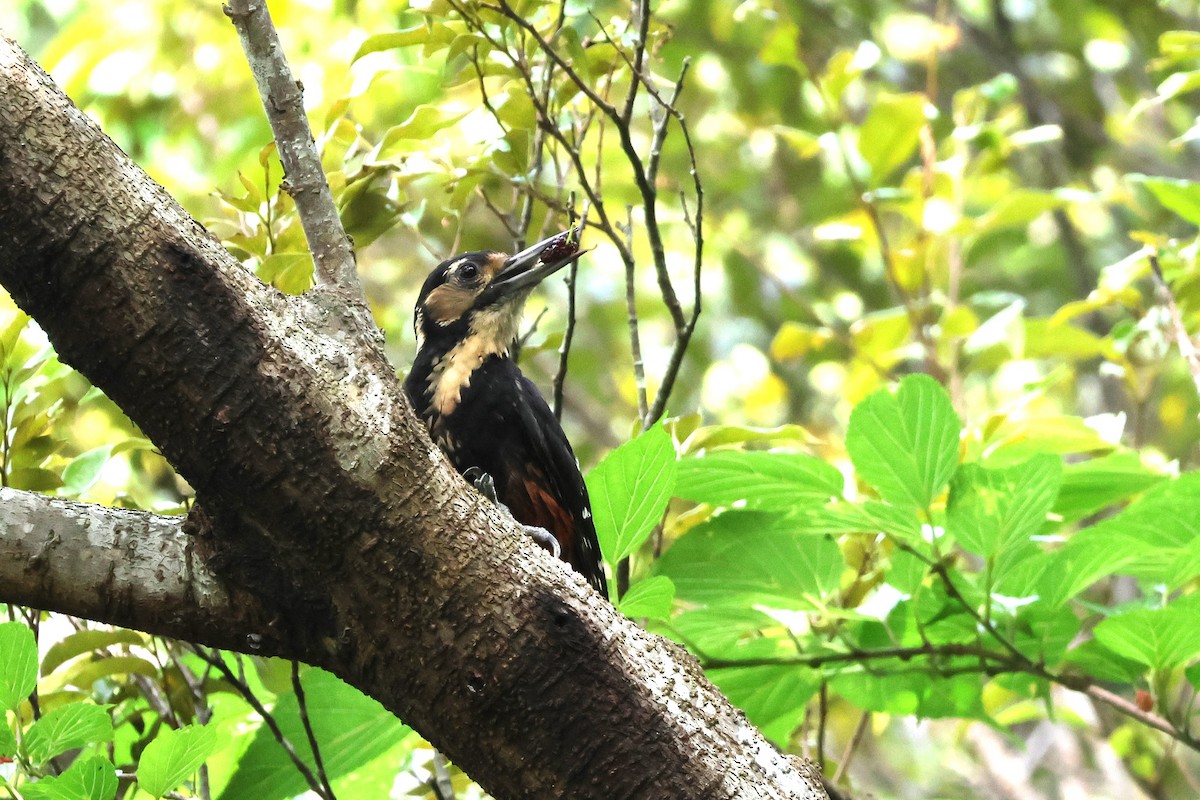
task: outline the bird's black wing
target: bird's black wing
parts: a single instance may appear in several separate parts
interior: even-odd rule
[[[516,381],[517,421],[528,452],[520,464],[510,465],[509,474],[517,478],[524,486],[510,486],[502,499],[518,520],[546,528],[558,539],[563,551],[562,556],[599,591],[608,596],[600,551],[586,487],[573,451],[558,421],[535,385],[518,372],[512,377]]]

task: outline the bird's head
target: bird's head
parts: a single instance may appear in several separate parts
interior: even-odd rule
[[[478,251],[459,254],[444,261],[431,272],[420,291],[415,308],[414,327],[419,351],[429,347],[443,352],[468,339],[475,339],[481,348],[496,353],[506,353],[517,333],[525,301],[536,284],[582,255],[571,239],[572,230],[541,241],[514,255],[491,251]]]

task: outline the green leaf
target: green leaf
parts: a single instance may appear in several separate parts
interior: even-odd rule
[[[875,393],[859,404],[851,414],[846,443],[852,461],[860,477],[876,487],[881,497],[897,506],[926,510],[943,489],[958,465],[958,453],[961,424],[944,389],[928,375],[913,375],[905,378],[894,395],[884,390]]]
[[[1065,198],[1048,191],[1018,188],[1003,194],[989,211],[978,218],[975,228],[978,235],[1008,227],[1025,226],[1045,213],[1065,206],[1067,202]]]
[[[0,757],[12,757],[16,755],[18,747],[13,731],[6,725],[0,725]]]
[[[1098,641],[1118,654],[1154,669],[1169,669],[1190,664],[1200,657],[1200,627],[1196,623],[1200,610],[1200,595],[1191,595],[1160,609],[1141,609],[1109,617],[1096,626],[1093,633]]]
[[[799,521],[778,515],[753,511],[727,511],[695,527],[673,544],[657,563],[655,572],[670,578],[675,584],[677,598],[689,602],[707,605],[754,605],[797,610],[819,608],[824,598],[838,588],[845,563],[837,544],[831,538],[806,534]]]
[[[309,717],[320,747],[327,774],[333,780],[350,773],[385,752],[409,730],[378,703],[330,674],[317,669],[307,669],[300,677],[306,696]],[[309,787],[266,726],[260,728],[238,764],[237,770],[221,794],[221,800],[283,800],[302,793]],[[281,696],[272,711],[285,737],[292,743],[305,743],[306,736],[294,693]],[[313,763],[309,749],[301,744],[298,748],[299,754],[312,768]]]
[[[1060,459],[1051,455],[1042,455],[1009,469],[991,470],[975,465],[965,465],[955,477],[951,485],[947,516],[947,529],[965,549],[988,558],[1016,545],[1026,542],[1041,529],[1056,497],[1062,470]]]
[[[685,499],[728,507],[737,505],[751,508],[789,510],[800,505],[824,503],[842,494],[845,480],[835,467],[814,457],[796,453],[728,451],[721,451],[700,457],[687,458],[680,461],[676,494]]]
[[[138,763],[137,775],[140,788],[155,797],[160,797],[183,784],[204,762],[211,754],[225,743],[215,727],[194,725],[178,729],[163,729],[145,748]]]
[[[47,492],[59,488],[62,484],[62,480],[56,472],[38,467],[26,467],[12,470],[9,474],[7,484],[9,488],[21,489],[28,491]]]
[[[638,548],[660,521],[675,487],[677,463],[671,438],[663,426],[658,425],[609,453],[586,477],[601,549],[610,563],[615,564]]]
[[[1052,602],[1063,602],[1102,578],[1120,571],[1149,581],[1162,582],[1181,577],[1176,571],[1178,564],[1186,567],[1194,542],[1200,538],[1200,473],[1188,473],[1177,479],[1161,483],[1116,516],[1076,532],[1055,554],[1041,593]]]
[[[78,456],[69,463],[61,474],[64,487],[71,494],[78,495],[83,493],[94,485],[99,478],[102,470],[110,458],[113,446],[106,444],[88,451]]]
[[[438,105],[428,104],[418,106],[406,120],[387,131],[369,161],[373,163],[384,163],[408,154],[413,150],[414,143],[424,146],[433,134],[456,123],[469,113],[470,109],[453,111]]]
[[[837,502],[821,508],[807,509],[800,515],[808,532],[828,534],[836,536],[851,533],[882,533],[908,543],[919,544],[923,542],[921,523],[912,509],[895,507],[875,500],[867,500],[859,503]]]
[[[36,783],[21,786],[21,793],[25,800],[112,800],[116,796],[118,781],[113,764],[100,755],[83,756],[75,761],[59,776],[42,778]]]
[[[803,720],[809,700],[820,686],[820,675],[818,671],[792,666],[754,666],[711,670],[708,675],[729,700],[744,711],[752,723],[759,728],[766,737],[780,746],[786,746],[792,733]]]
[[[859,152],[871,169],[869,184],[873,187],[880,186],[895,170],[909,159],[917,148],[921,128],[926,124],[925,99],[921,94],[912,93],[896,95],[885,95],[875,98],[859,132]]]
[[[655,575],[642,580],[632,586],[620,600],[618,609],[629,618],[667,619],[670,615],[671,609],[675,594],[675,587],[669,578],[659,575]]]
[[[120,644],[145,645],[148,639],[146,635],[131,630],[119,629],[112,630],[84,629],[69,635],[55,643],[46,653],[42,660],[40,669],[43,676],[50,674],[59,666],[69,660],[82,654]]]
[[[109,712],[102,707],[82,702],[75,702],[55,709],[33,723],[26,734],[24,741],[25,751],[32,762],[40,764],[68,750],[81,747],[87,744],[111,741],[113,734],[113,725]]]
[[[1168,477],[1144,466],[1138,452],[1115,452],[1114,453],[1065,466],[1059,493],[1052,510],[1067,522],[1079,520],[1158,484]]]
[[[160,677],[158,667],[147,659],[135,656],[99,657],[93,660],[83,659],[74,662],[44,678],[42,687],[44,691],[53,691],[69,684],[88,687],[97,680],[115,675],[139,674],[156,679]]]
[[[430,38],[430,28],[423,24],[406,29],[376,34],[367,37],[358,48],[350,63],[355,62],[366,55],[385,50],[425,43]]]
[[[0,710],[13,710],[33,692],[36,686],[37,674],[37,646],[32,632],[25,625],[15,622],[0,623]]]
[[[1173,179],[1135,174],[1127,176],[1129,180],[1143,185],[1151,192],[1161,205],[1193,225],[1200,225],[1200,183],[1181,179]]]

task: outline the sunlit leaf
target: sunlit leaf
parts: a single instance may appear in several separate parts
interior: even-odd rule
[[[70,494],[77,495],[84,493],[96,483],[104,467],[108,462],[112,452],[113,445],[106,444],[83,453],[71,461],[63,471],[62,476],[63,486]]]
[[[1026,541],[1041,530],[1057,494],[1062,468],[1060,460],[1053,455],[1042,455],[1005,470],[991,470],[975,465],[966,465],[956,475],[951,485],[947,514],[947,529],[966,550],[987,557],[993,557],[1007,548]]]
[[[86,703],[77,702],[54,709],[33,723],[27,732],[23,744],[27,755],[34,762],[39,764],[70,749],[82,747],[87,744],[111,741],[113,734],[113,725],[109,712],[104,708]]]
[[[1093,631],[1097,640],[1118,654],[1155,669],[1167,669],[1187,665],[1200,658],[1200,627],[1196,623],[1200,610],[1200,596],[1191,595],[1159,609],[1139,609],[1112,616],[1102,621]]]
[[[885,95],[875,98],[859,132],[859,151],[871,170],[870,185],[881,186],[892,173],[912,156],[919,142],[920,130],[926,123],[925,109],[926,100],[924,95],[917,93],[896,95]]]
[[[683,459],[680,463],[676,495],[690,500],[724,506],[787,510],[799,506],[826,502],[842,494],[844,481],[840,472],[830,464],[813,457],[796,453],[770,452],[720,451],[703,456]]]
[[[675,487],[677,467],[671,436],[659,424],[609,454],[587,475],[587,484],[602,552],[610,563],[617,563],[638,548],[659,522]]]
[[[45,777],[33,784],[28,784],[21,787],[22,796],[27,800],[114,800],[118,786],[118,781],[114,765],[102,756],[91,755],[78,758],[59,776]]]
[[[334,781],[385,752],[409,730],[377,702],[324,671],[309,668],[302,674],[301,681],[306,695],[308,716],[320,747],[327,774]],[[258,800],[283,800],[302,793],[309,787],[270,731],[263,726],[254,735],[254,740],[238,763],[237,771],[220,795],[221,800],[252,798]],[[272,712],[284,735],[291,742],[305,742],[307,738],[294,693],[279,698]],[[301,746],[298,754],[311,768],[315,768],[308,748]]]
[[[154,797],[160,797],[180,786],[192,776],[212,753],[226,742],[214,726],[193,725],[177,729],[163,729],[145,748],[138,763],[137,775],[140,788]]]
[[[37,647],[33,634],[25,625],[15,622],[0,623],[0,709],[13,710],[34,691],[37,679]]]
[[[678,599],[708,605],[759,604],[778,608],[807,609],[819,607],[823,599],[838,587],[845,563],[837,544],[828,537],[806,533],[796,520],[764,512],[735,511],[724,513],[692,529],[672,545],[657,563],[655,573],[669,577],[674,582]]]
[[[1200,226],[1200,183],[1184,179],[1177,179],[1131,174],[1127,179],[1145,186],[1163,206],[1194,225]]]
[[[639,618],[666,619],[670,613],[676,589],[668,577],[655,575],[633,584],[619,602],[619,610],[628,617],[635,619]]]
[[[42,660],[40,669],[43,676],[51,673],[59,666],[70,659],[82,654],[120,644],[145,645],[149,639],[146,635],[134,631],[121,629],[105,630],[89,628],[77,631],[61,639],[49,648]]]
[[[895,505],[920,509],[928,508],[945,487],[958,464],[959,435],[961,424],[944,389],[927,375],[915,375],[904,378],[895,394],[883,390],[870,396],[855,408],[851,416],[846,445],[858,474],[877,489],[883,498]]]

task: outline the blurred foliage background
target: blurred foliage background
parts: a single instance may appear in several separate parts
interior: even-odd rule
[[[669,421],[613,454],[588,480],[614,510],[653,494],[653,519],[612,518],[601,535],[627,613],[693,647],[725,691],[782,747],[820,759],[840,787],[881,797],[1180,797],[1200,795],[1200,764],[1190,731],[1199,646],[1185,630],[1179,651],[1142,656],[1110,626],[1103,644],[1090,637],[1102,619],[1189,607],[1200,506],[1171,477],[1196,466],[1198,377],[1177,349],[1176,319],[1193,332],[1200,324],[1197,258],[1200,43],[1196,0],[743,0],[665,0],[647,23],[644,80],[630,78],[641,20],[624,2],[511,3],[527,29],[485,2],[272,0],[271,11],[297,76],[374,310],[397,366],[412,359],[411,305],[424,274],[452,251],[514,247],[569,224],[568,207],[600,225],[586,177],[611,221],[585,234],[586,256],[573,286],[575,313],[562,421],[586,469],[642,428],[678,353],[680,328],[660,287],[665,271],[686,315],[692,306],[698,211],[692,160],[703,188],[702,314],[664,403]],[[308,287],[312,269],[239,43],[219,4],[171,0],[15,0],[0,7],[0,23],[125,151],[266,280],[295,293]],[[288,797],[306,785],[258,721],[265,710],[298,720],[289,666],[194,651],[147,637],[93,641],[94,626],[9,608],[38,632],[43,654],[56,642],[77,641],[73,657],[42,662],[44,696],[115,704],[110,761],[131,764],[160,730],[216,719],[226,742],[178,792],[197,796]],[[4,485],[176,514],[189,502],[189,489],[107,399],[55,359],[41,334],[3,301]],[[310,712],[317,728],[360,731],[331,775],[338,796],[428,795],[430,748],[320,673],[303,671],[315,706],[361,712],[361,725]],[[912,509],[848,432],[852,409],[869,396],[878,411],[960,432],[950,450],[918,430],[909,448],[961,471],[944,475]],[[1056,558],[1058,545],[1113,519],[1140,520],[1147,530],[1191,525],[1169,542],[1141,539],[1142,552],[1105,562],[1113,541],[1076,547],[1102,568],[1070,574],[1082,585],[1051,599],[1035,577],[1019,594],[994,575],[998,558]],[[551,394],[569,308],[557,281],[531,300],[521,366]],[[994,514],[1014,497],[1043,512],[1018,531],[1035,550],[1008,550],[977,531],[941,546],[919,533]],[[860,669],[781,661],[780,647],[851,655],[882,644],[928,649],[914,674],[889,683],[911,660],[846,660]],[[639,86],[625,128],[605,117],[535,42],[538,30],[603,99],[618,106]],[[1069,686],[1074,674],[1108,688],[1174,729],[1169,737]],[[1007,642],[1030,660],[1005,667],[945,647]],[[847,505],[876,516],[826,509],[796,534],[803,494],[843,496]],[[909,373],[927,373],[942,389],[906,381],[907,396],[874,394]],[[977,609],[965,627],[921,628],[956,607]],[[63,771],[28,759],[8,768],[9,781]],[[987,632],[994,611],[1041,644]],[[636,167],[657,160],[652,219]],[[645,380],[636,372],[627,320],[632,296]],[[962,510],[968,488],[995,494],[993,508]],[[735,492],[714,477],[723,471],[756,481]],[[918,621],[915,642],[896,632],[905,613]],[[459,797],[480,796],[463,775],[452,774]],[[804,454],[817,462],[762,460],[759,455]],[[808,567],[777,574],[799,552]],[[744,544],[765,528],[772,539],[762,547]],[[1046,499],[1021,475],[1053,488]],[[860,435],[883,437],[862,416]]]

